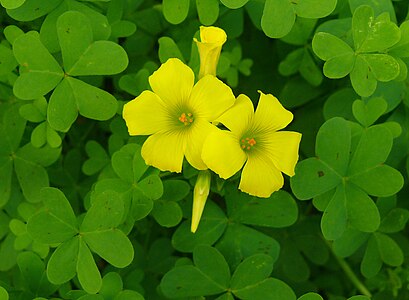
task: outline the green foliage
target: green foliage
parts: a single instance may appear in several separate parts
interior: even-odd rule
[[[0,299],[48,299],[111,300],[175,299],[380,300],[409,299],[408,180],[409,172],[409,94],[408,85],[409,39],[408,5],[406,1],[378,0],[162,0],[0,0]],[[210,193],[196,234],[190,231],[193,190],[197,172],[185,162],[182,173],[162,172],[146,164],[142,156],[143,136],[130,136],[122,116],[123,105],[150,88],[149,78],[168,58],[178,58],[191,67],[198,78],[200,59],[193,37],[199,39],[200,25],[221,27],[228,34],[217,67],[217,77],[229,85],[236,96],[243,93],[257,100],[257,90],[275,95],[295,116],[288,130],[302,132],[299,160],[293,177],[285,176],[284,188],[264,200],[238,191],[239,174],[225,181],[213,173]]]

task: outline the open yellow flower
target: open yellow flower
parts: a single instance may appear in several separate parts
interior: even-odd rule
[[[200,37],[201,41],[194,39],[197,45],[199,53],[200,59],[200,65],[199,78],[209,74],[216,76],[216,71],[218,62],[223,44],[227,41],[227,36],[224,30],[220,28],[211,26],[210,27],[200,26]]]
[[[268,197],[283,186],[283,179],[282,172],[290,176],[294,176],[294,170],[298,157],[298,152],[301,134],[296,132],[278,131],[288,125],[293,119],[292,113],[286,110],[274,96],[270,94],[266,95],[260,92],[260,97],[256,112],[250,99],[244,95],[240,95],[233,106],[216,120],[226,126],[231,131],[219,130],[212,132],[207,138],[203,147],[202,158],[208,167],[215,172],[222,178],[227,179],[243,168],[239,189],[254,196],[263,197]]]
[[[135,99],[124,105],[123,114],[130,135],[151,135],[143,145],[141,153],[146,163],[164,171],[181,172],[184,156],[193,167],[200,170],[207,168],[200,157],[204,139],[212,132],[218,129],[210,123],[222,114],[227,109],[233,105],[235,98],[230,88],[217,78],[211,75],[203,77],[194,85],[194,73],[190,68],[178,59],[171,58],[149,77],[149,82],[153,92],[145,91]]]

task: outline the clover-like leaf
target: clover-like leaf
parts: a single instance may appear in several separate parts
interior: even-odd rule
[[[21,66],[20,69],[20,75],[17,79],[14,85],[13,90],[16,96],[22,99],[30,100],[39,98],[52,90],[64,77],[64,73],[59,64],[40,41],[39,36],[36,32],[30,32],[16,38],[13,44],[13,52],[16,59]]]
[[[70,204],[63,193],[59,190],[54,188],[43,188],[41,194],[45,208],[45,210],[34,215],[28,220],[27,229],[29,233],[33,238],[35,240],[48,244],[62,243],[69,239],[78,233],[76,218]]]
[[[115,115],[117,108],[117,101],[112,95],[105,91],[72,77],[66,77],[57,87],[50,98],[48,108],[47,119],[52,128],[59,131],[67,132],[77,117],[78,112],[85,117],[97,120],[105,120],[109,119]]]
[[[371,125],[386,111],[387,107],[387,102],[382,98],[378,97],[374,97],[370,99],[365,103],[365,102],[361,100],[357,100],[353,103],[352,108],[353,113],[355,118],[363,125],[367,127]]]
[[[399,42],[401,35],[400,31],[396,24],[391,21],[383,15],[374,18],[374,12],[371,6],[363,5],[357,8],[354,12],[352,20],[352,25],[355,48],[357,53],[376,52],[381,52]]]
[[[190,1],[188,0],[163,0],[163,14],[165,18],[169,23],[174,24],[178,24],[184,21],[186,18],[188,14]]]
[[[83,239],[91,249],[113,265],[119,267],[125,267],[133,260],[133,247],[129,240],[123,232],[117,229],[123,219],[124,209],[124,204],[118,193],[111,191],[107,191],[96,195],[93,199],[91,207],[85,216],[83,221],[80,227],[80,231]]]
[[[213,201],[208,200],[204,209],[200,224],[196,233],[192,233],[190,229],[190,220],[184,221],[176,230],[172,237],[172,243],[175,248],[176,249],[182,252],[192,252],[196,245],[202,244],[211,245],[218,240],[223,233],[227,225],[227,219],[224,213],[219,206],[217,206]]]
[[[163,277],[160,285],[162,292],[166,295],[173,297],[191,297],[218,294],[226,290],[227,290],[230,278],[230,273],[229,268],[223,256],[216,249],[209,246],[201,245],[195,248],[193,252],[193,258],[196,266],[188,265],[175,267]]]
[[[281,38],[288,34],[291,30],[295,22],[297,16],[305,18],[321,18],[327,16],[335,9],[337,1],[333,0],[320,1],[314,0],[300,0],[295,2],[288,0],[266,0],[261,21],[261,27],[266,35],[272,38]]]

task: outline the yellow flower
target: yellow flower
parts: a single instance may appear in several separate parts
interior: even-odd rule
[[[194,73],[190,68],[178,59],[171,58],[149,77],[149,82],[153,91],[144,91],[135,99],[124,105],[123,114],[130,135],[151,135],[143,145],[141,153],[146,163],[164,171],[181,172],[184,156],[193,167],[200,170],[207,168],[200,157],[204,139],[212,132],[218,129],[211,123],[236,101],[230,88],[214,76],[205,76],[194,85]]]
[[[239,189],[254,196],[263,197],[268,197],[283,186],[283,177],[281,172],[293,177],[295,165],[298,159],[298,150],[301,137],[300,133],[279,130],[287,126],[293,119],[292,113],[286,110],[272,94],[266,95],[260,92],[260,97],[256,112],[250,99],[244,95],[240,95],[233,106],[221,116],[217,120],[226,126],[231,131],[221,130],[211,133],[207,138],[203,147],[202,158],[208,167],[215,172],[222,178],[226,179],[232,176],[243,167]]]
[[[216,70],[222,46],[227,40],[227,36],[224,30],[220,28],[212,26],[208,27],[200,26],[200,37],[201,41],[194,39],[197,45],[199,53],[200,59],[200,64],[199,79],[206,75],[211,75],[216,76]]]

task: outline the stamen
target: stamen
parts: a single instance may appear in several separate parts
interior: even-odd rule
[[[251,150],[253,146],[255,146],[257,142],[256,141],[254,137],[244,137],[240,140],[241,142],[241,148],[244,150]]]
[[[193,124],[194,119],[193,114],[189,112],[189,113],[185,114],[187,113],[183,112],[178,119],[178,120],[186,126],[191,124],[192,122]]]

